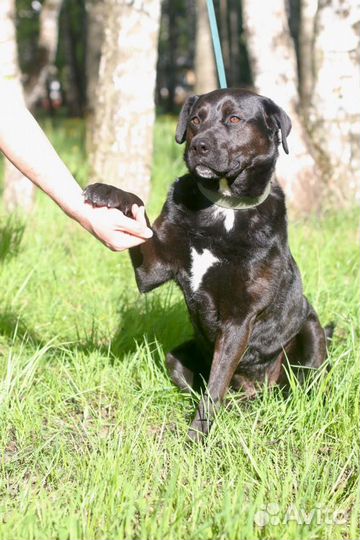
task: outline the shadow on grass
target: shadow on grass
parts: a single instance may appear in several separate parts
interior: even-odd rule
[[[160,344],[161,348],[166,352],[170,350],[192,336],[192,328],[188,316],[184,300],[174,300],[170,289],[167,294],[162,291],[149,294],[145,296],[139,296],[138,300],[129,302],[124,296],[119,299],[119,324],[114,334],[109,341],[109,336],[99,336],[95,324],[89,335],[84,338],[80,336],[74,348],[87,354],[99,352],[105,355],[110,352],[114,360],[122,359],[126,354],[136,352],[139,345],[144,344]]]
[[[149,343],[156,341],[167,351],[178,345],[192,335],[192,328],[187,313],[186,307],[184,302],[180,300],[175,303],[170,303],[166,297],[165,298],[158,294],[152,294],[147,297],[143,298],[137,303],[125,306],[119,310],[121,322],[115,334],[112,339],[111,352],[117,356],[129,352],[134,352],[138,344],[145,340]]]
[[[33,345],[37,347],[43,347],[45,343],[34,331],[27,326],[27,325],[19,315],[15,313],[10,310],[4,310],[0,315],[0,335],[7,338],[11,340],[17,340],[21,342],[29,342]]]
[[[4,261],[4,260],[15,256],[19,253],[22,240],[25,229],[25,223],[17,217],[10,216],[5,219],[0,221],[0,261]]]

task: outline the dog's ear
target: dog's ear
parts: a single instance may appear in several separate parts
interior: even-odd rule
[[[189,96],[184,103],[181,110],[176,130],[176,134],[175,139],[178,144],[182,144],[185,140],[187,125],[190,114],[193,107],[196,102],[199,98],[199,96],[195,95],[193,96]]]
[[[287,143],[287,138],[291,130],[292,124],[290,118],[283,109],[278,106],[269,98],[265,98],[264,104],[266,114],[274,121],[277,128],[281,130],[281,134],[282,144],[284,150],[286,154],[289,154],[289,151]]]

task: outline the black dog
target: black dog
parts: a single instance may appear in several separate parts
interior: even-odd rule
[[[292,126],[288,115],[270,99],[244,90],[216,90],[206,95],[189,97],[182,109],[176,133],[176,141],[181,144],[186,140],[185,159],[189,172],[172,185],[162,212],[153,225],[154,237],[144,244],[130,250],[139,290],[145,293],[172,279],[182,288],[195,332],[194,339],[181,345],[167,355],[167,363],[171,379],[184,391],[199,387],[200,380],[205,380],[207,389],[199,405],[189,435],[196,440],[208,432],[216,409],[222,401],[228,389],[242,390],[249,396],[254,395],[261,382],[286,384],[285,360],[305,372],[307,368],[319,368],[326,358],[326,338],[315,311],[304,296],[300,274],[288,245],[286,212],[284,194],[273,174],[278,153],[279,130],[284,151],[288,154],[287,137]],[[130,215],[132,203],[142,204],[138,197],[111,186],[95,184],[85,189],[85,199],[95,205],[116,207]]]

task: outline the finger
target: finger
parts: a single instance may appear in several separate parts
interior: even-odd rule
[[[132,235],[135,235],[146,239],[152,237],[152,231],[146,226],[146,222],[144,223],[140,223],[134,219],[129,218],[123,215],[122,215],[120,220],[118,221],[118,225],[114,225],[120,231],[122,231]]]
[[[101,230],[105,232],[107,228],[107,234],[111,234],[111,230],[115,235],[122,232],[134,236],[138,238],[147,239],[152,236],[152,231],[146,225],[124,215],[120,210],[101,207],[97,208],[93,207],[91,211],[91,219],[95,218],[97,225],[95,229]],[[99,236],[102,236],[101,232]]]
[[[118,209],[106,209],[106,212],[109,212],[109,218],[108,222],[110,227],[110,223],[111,221],[111,226],[114,230],[126,232],[133,235],[140,236],[144,238],[148,238],[152,234],[150,230],[145,226],[141,224],[134,219],[126,216]],[[104,209],[98,209],[99,212]],[[104,215],[104,219],[107,217]]]
[[[126,233],[121,233],[119,232],[114,240],[104,243],[113,251],[120,252],[139,245],[145,242],[145,239],[130,235]]]

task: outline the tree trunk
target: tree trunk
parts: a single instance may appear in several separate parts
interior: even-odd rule
[[[100,64],[94,125],[94,140],[97,144],[90,156],[93,175],[92,180],[106,182],[138,194],[146,202],[149,198],[153,144],[153,128],[155,113],[154,98],[160,12],[160,0],[139,0],[131,3],[127,0],[105,0],[106,17],[105,24],[105,36]]]
[[[168,95],[167,100],[167,112],[174,112],[176,84],[176,71],[178,34],[177,21],[177,12],[176,5],[174,1],[169,0],[167,7],[168,17],[168,53],[167,76]]]
[[[82,40],[82,36],[74,29],[74,17],[78,16],[78,12],[73,13],[74,4],[69,0],[65,0],[64,4],[62,24],[63,32],[63,42],[66,59],[66,102],[68,109],[69,115],[73,117],[80,117],[84,114],[85,93],[84,82],[85,70],[79,61],[77,52],[79,48],[79,44],[85,48],[85,39]],[[79,14],[85,17],[85,11]]]
[[[24,100],[19,70],[15,22],[15,0],[1,0],[0,5],[0,70],[1,84],[6,92],[9,100],[12,99],[12,104],[9,103],[9,107],[24,107]],[[11,211],[20,208],[29,213],[33,205],[34,193],[34,185],[7,160],[5,160],[4,183],[4,203],[6,210]]]
[[[302,107],[305,113],[307,114],[311,101],[313,91],[315,71],[314,64],[314,50],[315,28],[315,22],[318,5],[318,0],[302,0],[300,11],[299,47],[299,60],[300,82],[300,95]]]
[[[38,101],[47,96],[47,82],[50,71],[55,62],[58,44],[59,24],[59,19],[60,11],[64,0],[45,0],[42,7],[40,16],[39,25],[38,55],[35,67],[28,80],[25,86],[25,96],[27,107],[32,110]]]
[[[353,201],[354,196],[360,201],[360,101],[359,97],[360,79],[360,3],[352,0],[320,0],[317,17],[315,45],[315,69],[316,77],[311,105],[310,118],[311,135],[322,158],[321,164],[328,181],[329,187],[339,202]]]
[[[280,151],[276,172],[278,178],[284,189],[291,207],[299,213],[309,212],[317,209],[320,204],[321,185],[315,162],[310,153],[309,145],[304,128],[298,113],[299,104],[296,59],[294,47],[289,31],[285,9],[284,0],[274,0],[266,2],[262,0],[243,0],[243,16],[255,85],[258,91],[270,97],[288,113],[292,121],[292,131],[289,138],[290,155],[286,156]]]
[[[196,78],[195,91],[198,94],[203,94],[218,88],[215,61],[208,15],[206,0],[196,0],[197,16],[195,51],[195,74]]]
[[[94,131],[94,121],[96,101],[96,91],[98,83],[99,69],[101,54],[101,50],[104,37],[104,30],[105,12],[103,0],[86,0],[85,4],[86,10],[86,102],[86,123],[87,127],[86,134],[86,146],[89,153],[93,152],[94,148],[94,143],[93,139]]]
[[[231,77],[232,85],[236,86],[240,78],[240,43],[239,6],[237,2],[230,2],[229,16],[230,28],[231,41],[230,46],[231,63],[230,72]]]
[[[219,28],[221,39],[222,51],[223,55],[224,63],[228,77],[229,79],[229,74],[231,75],[232,63],[231,62],[231,43],[230,36],[229,13],[229,9],[228,0],[220,0],[220,21]],[[232,86],[231,76],[229,82]]]

